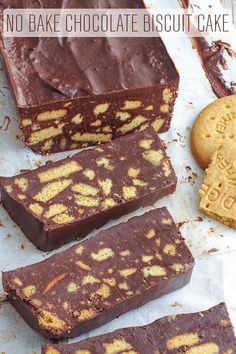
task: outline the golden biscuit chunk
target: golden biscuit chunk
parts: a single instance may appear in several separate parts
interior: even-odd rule
[[[191,135],[191,149],[194,156],[199,165],[205,170],[209,165],[213,154],[227,138],[228,139],[236,143],[236,95],[231,95],[233,96],[224,97],[215,101],[206,107],[198,116],[192,128]]]
[[[222,223],[236,229],[236,144],[230,140],[225,140],[224,144],[220,147],[218,151],[214,153],[210,166],[206,171],[206,174],[204,182],[199,191],[200,197],[200,204],[199,209],[207,215],[218,220]]]

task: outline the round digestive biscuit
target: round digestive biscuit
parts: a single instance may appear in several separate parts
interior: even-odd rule
[[[236,143],[236,94],[218,99],[206,107],[197,118],[192,128],[191,135],[191,149],[194,156],[199,165],[205,170],[210,164],[213,153],[223,144],[225,139],[230,139]]]

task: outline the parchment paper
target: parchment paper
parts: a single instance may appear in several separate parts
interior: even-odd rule
[[[177,190],[175,194],[156,203],[155,207],[167,206],[177,223],[180,223],[182,232],[193,254],[196,258],[196,265],[191,283],[184,288],[160,299],[152,302],[137,310],[128,313],[102,327],[76,339],[76,341],[86,337],[100,334],[123,327],[147,324],[162,316],[170,314],[204,310],[222,301],[226,302],[233,322],[236,328],[236,298],[235,294],[236,284],[236,232],[206,217],[198,212],[198,190],[203,180],[203,172],[194,161],[189,148],[189,138],[190,128],[197,115],[205,106],[216,98],[213,93],[202,69],[196,52],[192,48],[190,40],[186,38],[164,39],[169,51],[181,75],[181,81],[180,90],[170,131],[161,135],[166,143],[179,180]],[[0,143],[0,175],[9,176],[19,173],[23,169],[36,168],[47,159],[33,153],[20,141],[17,115],[13,99],[5,73],[1,67],[0,76]],[[41,345],[47,343],[45,339],[28,327],[14,309],[6,302],[1,302],[0,307],[0,353],[11,354],[24,354],[41,353]],[[39,261],[49,256],[34,247],[14,224],[4,209],[0,206],[0,270],[7,270]],[[127,219],[131,216],[141,214],[149,208],[145,208],[108,224],[104,228],[111,226]],[[232,30],[228,40],[236,49],[236,30]],[[166,7],[176,5],[176,0],[160,0],[159,3]],[[218,0],[211,1],[201,0],[194,3],[208,3],[215,7],[221,6]],[[51,155],[49,159],[57,160],[72,153]],[[233,80],[233,71],[232,67],[224,75]],[[2,290],[0,285],[0,295]]]

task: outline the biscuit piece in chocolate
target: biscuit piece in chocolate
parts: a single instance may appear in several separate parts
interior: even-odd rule
[[[58,162],[51,162],[40,168],[14,177],[0,179],[3,205],[28,238],[41,250],[52,250],[70,241],[84,236],[94,229],[102,226],[110,219],[117,218],[142,206],[152,205],[160,198],[174,192],[176,187],[176,177],[170,161],[165,152],[165,147],[153,129],[149,128],[145,131],[123,137],[99,147],[81,152],[71,157]]]
[[[144,354],[165,354],[169,353],[202,354],[231,354],[236,353],[236,341],[232,325],[225,304],[222,303],[206,311],[201,312],[164,317],[147,326],[121,329],[111,333],[83,340],[79,343],[54,345],[46,345],[43,347],[42,354],[117,354],[121,353]]]
[[[199,208],[202,212],[228,226],[236,229],[236,144],[230,139],[226,139],[220,148],[213,155],[211,163],[206,172],[204,182],[199,191],[200,197],[200,203]]]
[[[13,90],[20,116],[20,125],[26,144],[35,151],[43,154],[68,150],[105,143],[119,136],[139,130],[151,125],[159,132],[168,131],[179,84],[179,75],[172,60],[169,55],[161,38],[157,36],[152,38],[10,38],[2,37],[1,50]],[[53,7],[66,9],[75,8],[109,8],[114,9],[118,8],[145,9],[143,0],[72,0],[68,1],[54,0]],[[52,2],[45,0],[38,1],[32,0],[1,0],[2,9],[9,7],[24,8],[52,7]]]
[[[22,316],[28,324],[50,339],[63,339],[69,337],[75,337],[102,325],[130,310],[139,307],[152,300],[162,296],[184,286],[189,282],[194,264],[194,260],[182,237],[180,232],[166,208],[160,208],[152,211],[111,228],[65,251],[53,256],[42,262],[12,271],[3,273],[3,285],[8,299]]]

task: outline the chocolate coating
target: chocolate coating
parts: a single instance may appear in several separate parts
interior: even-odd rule
[[[157,125],[157,131],[163,131],[168,130],[178,87],[179,76],[175,67],[167,52],[161,38],[14,38],[8,38],[2,37],[1,49],[20,114],[21,120],[21,126],[25,139],[26,144],[37,152],[44,153],[63,151],[106,142],[120,135],[137,130],[145,124],[154,123],[157,118],[162,119],[162,124]],[[142,0],[57,0],[53,1],[43,0],[0,0],[2,8],[12,7],[23,8],[45,8],[50,7],[65,8],[144,8]],[[121,130],[125,119],[127,123],[134,122],[127,131]],[[133,108],[126,109],[126,100],[136,102]],[[81,139],[73,139],[76,132],[87,135]],[[138,124],[135,118],[141,115],[143,119]],[[120,117],[119,112],[125,112],[126,116]],[[81,120],[72,119],[79,115]]]
[[[1,194],[2,203],[13,219],[17,223],[28,238],[39,248],[43,250],[52,250],[66,243],[88,234],[91,230],[101,227],[110,219],[117,218],[142,206],[152,205],[160,198],[174,192],[176,187],[176,176],[165,151],[165,146],[153,129],[150,128],[144,131],[118,139],[101,147],[83,151],[69,158],[56,162],[49,162],[44,166],[17,176],[0,178]]]
[[[92,95],[99,95],[117,91],[151,87],[171,81],[176,75],[176,70],[171,61],[166,60],[166,50],[162,41],[158,38],[62,38],[3,38],[3,49],[7,57],[14,81],[17,103],[21,107],[29,107],[51,103],[58,100],[72,99]],[[39,1],[8,0],[0,2],[4,7],[25,8],[80,8],[143,8],[142,0],[69,0]]]
[[[25,320],[29,324],[48,338],[59,339],[76,336],[102,325],[128,311],[184,286],[189,282],[194,264],[194,260],[182,237],[180,232],[166,208],[160,208],[152,211],[111,228],[65,251],[53,256],[42,262],[9,272],[3,273],[3,285],[9,300]]]
[[[222,303],[206,311],[198,313],[192,313],[174,316],[170,316],[162,318],[146,326],[120,329],[112,333],[107,334],[83,340],[79,343],[54,345],[45,345],[42,350],[42,354],[97,354],[120,353],[125,352],[135,354],[164,354],[171,353],[206,354],[220,353],[218,354],[236,353],[236,341],[232,325],[225,304]]]
[[[192,37],[191,40],[194,48],[196,49],[206,76],[213,90],[217,97],[223,97],[231,95],[236,94],[235,86],[233,82],[227,83],[223,75],[222,69],[227,69],[227,62],[224,56],[225,52],[232,57],[236,56],[231,47],[231,45],[227,43],[220,40],[209,43],[208,39],[203,36],[200,37]],[[189,0],[179,0],[181,6],[185,9],[189,9]],[[193,30],[195,25],[191,24]]]

